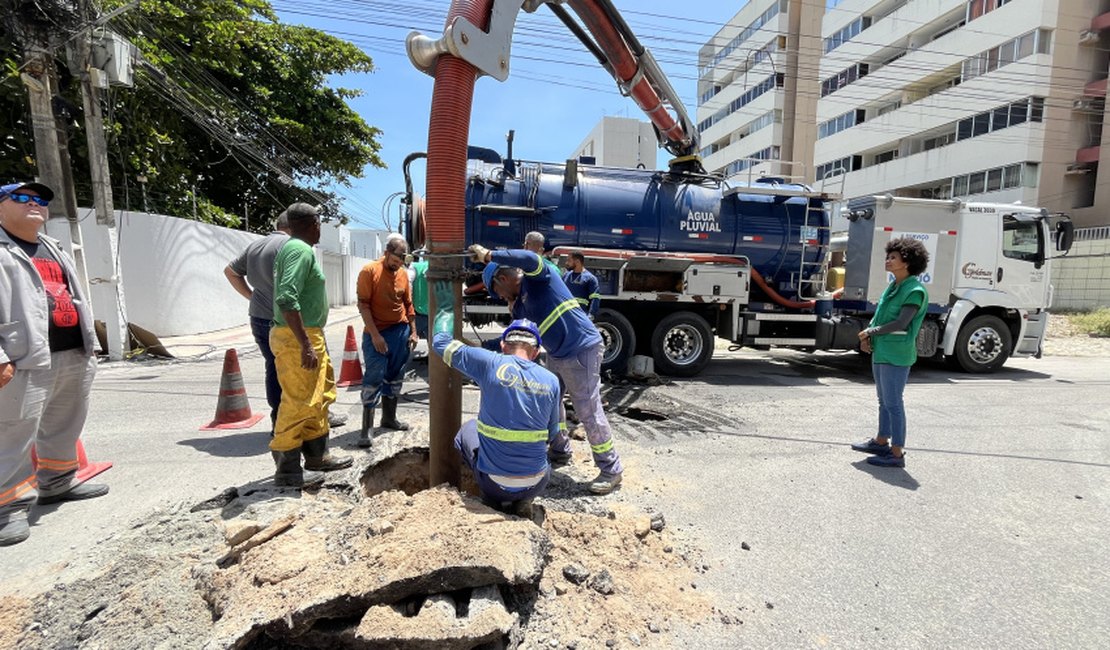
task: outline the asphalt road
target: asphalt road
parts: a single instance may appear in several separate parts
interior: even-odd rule
[[[667,419],[646,421],[611,415],[629,469],[622,499],[651,500],[666,514],[669,528],[701,554],[707,569],[696,584],[733,618],[731,625],[707,625],[679,631],[687,647],[911,647],[1102,648],[1110,634],[1110,561],[1103,546],[1110,537],[1110,358],[1054,358],[1016,361],[993,376],[955,375],[938,368],[914,368],[906,394],[910,425],[906,470],[872,468],[846,445],[873,433],[877,409],[869,370],[857,356],[721,351],[703,376],[653,388],[621,387],[608,395],[614,411],[637,415],[630,406]],[[48,587],[59,568],[91,546],[175,501],[199,502],[228,486],[262,480],[272,474],[266,423],[246,431],[199,432],[214,414],[222,357],[218,352],[193,361],[104,364],[98,373],[85,443],[92,460],[112,460],[117,466],[99,478],[113,490],[106,498],[33,509],[31,540],[0,551],[3,592]],[[253,408],[264,407],[261,361],[245,330],[195,338],[193,347],[175,347],[179,355],[236,345]],[[407,383],[401,415],[418,422],[427,414],[427,388],[420,381]],[[333,313],[327,336],[337,365],[350,312]],[[358,419],[358,392],[341,392],[337,409]],[[354,426],[339,430],[338,444],[353,444]]]

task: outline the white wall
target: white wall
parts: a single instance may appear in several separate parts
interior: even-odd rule
[[[1053,309],[1084,310],[1110,306],[1110,226],[1077,229],[1077,239],[1067,256],[1052,261]]]
[[[129,321],[162,337],[192,334],[220,330],[248,323],[247,303],[227,282],[223,270],[257,235],[185,219],[135,212],[116,211],[121,277]],[[354,302],[354,284],[357,274],[348,269],[358,261],[340,253],[344,241],[349,242],[350,234],[325,223],[317,255],[322,261],[348,270],[329,274],[325,266],[332,306]],[[106,236],[93,237],[93,230],[106,228],[96,224],[91,209],[80,209],[81,227],[88,255],[102,254],[93,247],[106,240]],[[50,219],[47,232],[69,246],[69,225],[65,219]],[[93,298],[94,316],[109,308]]]

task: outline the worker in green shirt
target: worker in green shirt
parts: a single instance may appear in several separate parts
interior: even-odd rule
[[[270,333],[270,343],[282,392],[274,434],[270,447],[276,466],[275,485],[301,487],[322,484],[324,476],[318,472],[347,468],[353,463],[351,458],[337,458],[328,452],[328,406],[336,400],[334,372],[326,347],[324,333],[329,307],[324,274],[312,247],[319,242],[321,225],[317,208],[304,203],[295,203],[286,210],[291,236],[278,252],[274,262],[274,325]],[[302,453],[306,459],[303,470],[300,460]]]
[[[850,445],[855,450],[873,455],[866,460],[870,464],[883,467],[905,467],[904,448],[906,433],[906,419],[903,396],[911,367],[917,359],[916,340],[927,311],[928,291],[918,276],[928,269],[929,254],[922,242],[909,236],[891,240],[886,247],[885,270],[895,278],[881,295],[869,327],[859,333],[861,351],[872,353],[872,364],[879,404],[878,434],[864,442]]]
[[[410,265],[411,275],[412,297],[414,309],[416,314],[416,330],[418,336],[427,340],[428,336],[428,285],[426,277],[429,263],[426,258],[422,257]]]

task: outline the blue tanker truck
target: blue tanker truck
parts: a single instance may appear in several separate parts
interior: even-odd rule
[[[634,354],[650,355],[657,373],[676,376],[694,376],[709,364],[717,341],[760,349],[777,346],[809,350],[858,350],[858,332],[867,326],[886,283],[883,246],[894,236],[921,238],[932,255],[924,280],[930,295],[929,313],[917,342],[920,358],[944,358],[967,372],[992,372],[1011,357],[1041,355],[1051,293],[1049,258],[1067,252],[1073,235],[1068,217],[1025,206],[876,196],[837,204],[835,196],[778,178],[756,178],[746,183],[731,183],[721,177],[675,167],[670,171],[602,167],[573,160],[562,163],[520,162],[483,149],[469,161],[466,212],[466,241],[492,248],[519,248],[529,230],[542,232],[557,258],[577,249],[599,281],[602,308],[595,321],[605,340],[604,368],[621,374]],[[478,325],[505,318],[506,308],[482,290],[479,269],[474,267],[465,299],[467,317]],[[847,235],[832,236],[830,221],[834,204],[847,219]],[[413,244],[419,248],[420,214],[410,209],[408,229]]]

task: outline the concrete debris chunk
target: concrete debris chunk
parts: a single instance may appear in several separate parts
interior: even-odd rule
[[[572,583],[579,585],[584,583],[590,577],[590,572],[584,567],[578,564],[570,564],[563,567],[562,573],[565,578]]]
[[[590,580],[589,586],[595,591],[603,595],[611,595],[615,590],[612,577],[607,569],[603,569]]]
[[[370,536],[382,535],[394,531],[394,524],[387,519],[381,518],[377,518],[370,521],[367,528],[367,535]]]
[[[229,546],[237,546],[262,530],[262,526],[258,522],[251,520],[243,520],[235,519],[226,523],[225,528],[225,540]]]

